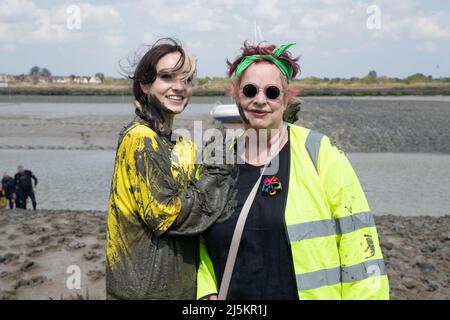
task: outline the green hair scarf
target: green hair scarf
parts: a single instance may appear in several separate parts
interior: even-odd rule
[[[282,54],[292,46],[297,43],[291,43],[289,44],[281,45],[277,47],[272,51],[273,55],[253,55],[244,57],[237,67],[235,71],[235,76],[238,77],[253,63],[257,60],[262,59],[267,60],[272,62],[276,65],[287,80],[289,82],[292,77],[293,71],[291,66],[288,61],[287,61],[278,57]]]

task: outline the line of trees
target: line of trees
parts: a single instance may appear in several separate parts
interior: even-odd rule
[[[44,67],[45,68],[41,68],[38,66],[34,66],[30,69],[29,73],[29,77],[30,75],[34,81],[34,79],[39,79],[39,77],[49,78],[53,77],[51,72],[48,68]],[[95,77],[99,78],[102,82],[105,80],[105,76],[103,73],[99,72],[95,74]],[[75,79],[76,77],[74,74],[70,75],[70,78]]]
[[[416,73],[407,77],[403,79],[397,78],[392,78],[385,76],[379,76],[375,70],[371,70],[367,75],[361,78],[353,77],[348,79],[344,78],[319,78],[314,76],[305,78],[300,81],[302,81],[312,85],[324,82],[360,82],[368,84],[381,83],[394,83],[394,82],[410,84],[415,83],[425,83],[434,81],[445,82],[450,82],[450,77],[446,78],[434,78],[430,75],[425,75],[421,73]]]

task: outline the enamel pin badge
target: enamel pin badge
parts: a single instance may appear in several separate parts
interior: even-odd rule
[[[274,196],[280,192],[281,192],[282,188],[281,182],[277,177],[273,176],[270,178],[268,177],[263,180],[262,193],[264,195]]]

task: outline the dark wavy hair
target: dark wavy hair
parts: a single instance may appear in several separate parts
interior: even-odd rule
[[[190,65],[189,76],[194,76],[196,69],[195,62],[191,56],[185,51],[180,42],[172,38],[160,38],[149,48],[136,65],[133,74],[128,76],[133,81],[132,88],[133,94],[135,98],[136,114],[149,123],[153,130],[159,134],[170,134],[170,129],[165,124],[161,109],[155,105],[159,101],[151,101],[145,92],[144,93],[140,85],[146,85],[151,84],[156,80],[157,74],[156,65],[161,58],[167,54],[178,52],[180,53],[180,58],[175,67],[169,72],[176,72],[182,69],[187,61]]]

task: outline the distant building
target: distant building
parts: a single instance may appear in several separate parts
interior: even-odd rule
[[[87,84],[89,83],[89,79],[90,78],[81,76],[77,77],[76,77],[73,82],[75,83],[82,84]]]
[[[0,88],[7,88],[8,86],[8,80],[6,75],[4,74],[0,74]]]
[[[72,81],[73,80],[69,77],[57,76],[53,76],[52,79],[54,83],[71,83]]]
[[[38,81],[40,83],[51,83],[52,81],[52,77],[47,77],[39,76]]]
[[[92,84],[101,84],[102,82],[100,78],[96,76],[92,76],[89,80],[89,83]]]

